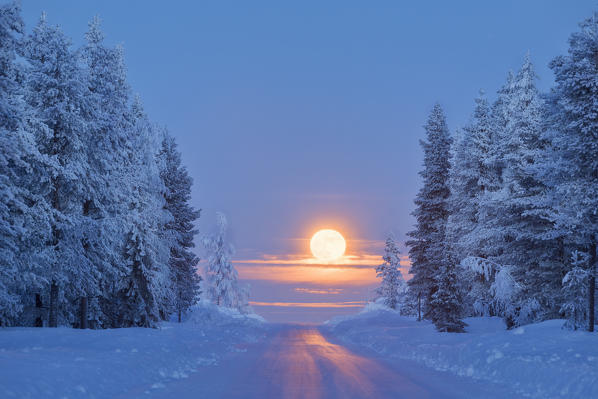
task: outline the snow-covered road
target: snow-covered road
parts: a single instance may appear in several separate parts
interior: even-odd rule
[[[513,398],[518,396],[502,387],[489,383],[456,376],[452,373],[438,372],[409,361],[391,365],[373,357],[373,353],[357,353],[332,341],[317,328],[293,325],[282,325],[271,328],[264,340],[247,345],[240,350],[229,353],[217,366],[205,368],[185,379],[172,381],[159,389],[146,392],[142,397],[169,398],[304,398],[308,399],[328,398]]]

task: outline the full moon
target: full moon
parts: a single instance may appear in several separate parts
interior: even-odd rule
[[[310,243],[310,249],[315,257],[322,261],[332,261],[338,259],[344,254],[346,247],[345,239],[343,237],[338,231],[330,229],[325,229],[319,231],[312,236]]]

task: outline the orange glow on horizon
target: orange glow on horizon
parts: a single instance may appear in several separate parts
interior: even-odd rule
[[[362,286],[379,284],[379,280],[376,276],[375,266],[382,262],[381,255],[375,254],[361,253],[357,254],[346,254],[332,262],[324,262],[313,257],[307,257],[299,255],[264,255],[262,259],[248,259],[235,261],[240,278],[248,280],[261,280],[285,283],[302,283],[323,286],[337,286],[341,285],[356,286]],[[405,279],[409,279],[408,271],[410,264],[408,257],[404,255],[401,260],[401,271]]]
[[[373,268],[358,268],[339,265],[332,267],[328,265],[322,267],[306,266],[284,266],[257,265],[246,267],[237,267],[240,279],[274,281],[288,283],[327,285],[367,285],[377,283],[376,273]]]
[[[354,266],[363,266],[374,267],[382,262],[382,257],[378,254],[358,254],[344,255],[333,261],[327,262],[323,262],[320,260],[312,257],[308,258],[300,255],[265,255],[260,259],[237,260],[235,263],[240,264],[276,265],[291,265],[295,266],[302,265],[309,265],[318,267],[325,267],[331,265]],[[406,255],[401,258],[401,266],[405,267],[410,265],[409,259]]]
[[[308,288],[295,288],[294,291],[297,292],[310,294],[329,295],[335,295],[340,294],[343,290],[344,289],[336,288],[312,289]]]
[[[248,303],[252,306],[263,306],[286,307],[295,307],[318,308],[359,308],[363,307],[367,303],[364,301],[332,302],[255,302],[251,301]]]

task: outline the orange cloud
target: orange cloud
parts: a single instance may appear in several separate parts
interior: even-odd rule
[[[300,288],[293,289],[297,292],[312,294],[340,294],[343,290],[344,289],[336,288],[320,289]]]
[[[248,267],[237,267],[240,279],[257,280],[262,280],[292,283],[314,284],[321,285],[362,285],[373,284],[377,280],[374,268],[360,268],[340,266],[329,267],[295,266],[256,265]]]
[[[264,255],[261,259],[237,260],[234,263],[241,264],[278,265],[291,265],[295,266],[300,265],[310,265],[323,267],[331,265],[354,266],[374,267],[382,262],[381,255],[375,255],[367,254],[354,255],[345,255],[333,261],[325,262],[319,259],[311,257],[299,257],[296,255]],[[410,264],[408,256],[403,256],[401,259],[401,266],[409,266]]]
[[[325,263],[317,259],[289,255],[285,256],[269,255],[264,255],[262,259],[239,260],[235,262],[240,278],[250,280],[263,280],[290,283],[324,285],[351,285],[360,286],[380,283],[376,276],[375,266],[381,263],[380,255],[360,254],[358,255],[347,255],[333,262]],[[401,261],[401,270],[406,279],[409,265],[409,258],[405,255]]]
[[[249,301],[251,306],[261,306],[284,307],[296,307],[319,308],[360,308],[364,306],[366,302],[364,301],[335,302],[253,302]]]

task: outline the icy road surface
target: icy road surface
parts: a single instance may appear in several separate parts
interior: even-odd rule
[[[145,392],[141,397],[162,398],[284,398],[292,399],[347,398],[485,398],[514,398],[519,397],[506,389],[488,382],[481,382],[444,372],[435,371],[407,360],[394,366],[372,357],[373,353],[356,353],[347,348],[329,340],[318,328],[302,326],[285,325],[272,328],[265,340],[244,347],[225,356],[217,366],[204,368],[184,379],[172,381],[161,388]],[[121,397],[130,397],[130,391]]]

